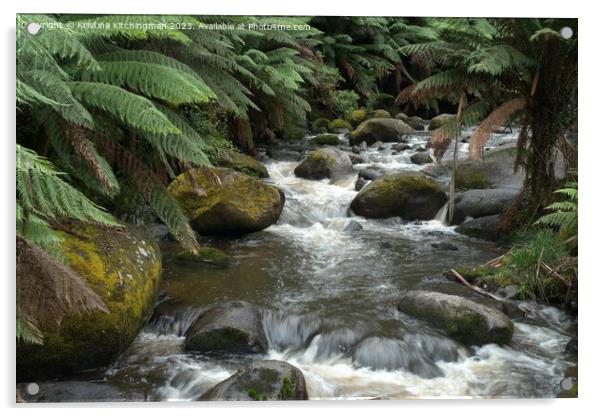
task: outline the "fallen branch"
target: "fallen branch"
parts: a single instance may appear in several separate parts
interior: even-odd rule
[[[467,280],[456,271],[452,268],[450,271],[458,281],[467,287],[476,292],[482,295],[487,296],[495,300],[500,301],[504,301],[504,299],[493,294],[475,285],[471,285]]]
[[[561,275],[559,273],[544,262],[541,262],[541,266],[548,272],[553,276],[557,278],[563,282],[567,287],[571,287],[572,286],[572,282],[568,279]]]
[[[487,262],[486,265],[496,268],[499,268],[502,264],[502,260],[505,256],[505,254],[500,256],[499,256]]]

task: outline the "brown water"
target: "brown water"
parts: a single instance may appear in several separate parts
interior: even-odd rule
[[[228,269],[185,266],[168,261],[169,254],[176,247],[165,246],[164,289],[171,298],[160,305],[154,317],[129,350],[102,375],[107,382],[130,393],[134,392],[150,400],[193,400],[209,388],[233,373],[245,362],[266,357],[206,357],[182,352],[183,333],[200,311],[215,302],[238,299],[254,303],[264,309],[264,325],[270,346],[267,358],[286,360],[303,370],[311,399],[374,398],[400,398],[441,396],[550,397],[558,393],[567,363],[563,354],[572,320],[556,309],[542,307],[540,320],[518,322],[511,346],[488,345],[472,349],[460,346],[421,321],[398,312],[396,306],[400,293],[407,289],[419,288],[463,295],[478,301],[484,300],[463,287],[444,278],[441,273],[451,267],[476,265],[501,254],[493,244],[465,237],[437,221],[406,223],[398,219],[372,220],[350,217],[347,209],[354,195],[355,174],[337,184],[296,178],[293,173],[296,163],[271,160],[267,164],[271,180],[285,192],[287,200],[280,221],[264,231],[233,240],[214,240],[207,243],[226,252],[234,262]],[[389,149],[382,151],[369,151],[364,155],[370,164],[386,170],[421,169],[409,162],[410,151],[395,156]],[[448,242],[457,246],[458,251],[440,251],[430,245],[438,242]],[[351,220],[358,221],[364,228],[354,234],[342,231]]]

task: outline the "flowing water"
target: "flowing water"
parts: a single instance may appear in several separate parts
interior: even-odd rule
[[[155,315],[130,348],[100,377],[112,385],[150,400],[193,400],[209,388],[230,376],[247,361],[267,358],[284,360],[300,368],[306,379],[310,399],[395,398],[476,396],[481,397],[548,397],[557,395],[568,363],[563,354],[573,320],[554,308],[542,308],[538,320],[515,320],[515,334],[510,346],[485,345],[479,348],[467,348],[456,343],[418,319],[399,313],[395,307],[402,291],[417,288],[462,295],[483,303],[482,298],[458,284],[444,278],[441,273],[451,267],[476,265],[501,254],[493,244],[460,235],[437,220],[407,223],[399,219],[371,220],[351,216],[347,209],[356,192],[354,188],[357,174],[333,184],[327,180],[313,181],[297,178],[293,172],[297,162],[267,160],[271,181],[286,193],[286,203],[279,222],[264,231],[233,240],[212,240],[210,244],[228,253],[235,263],[226,269],[177,265],[166,260],[164,275],[164,288],[170,298],[158,306]],[[268,355],[220,357],[196,355],[182,352],[183,334],[196,317],[212,303],[235,299],[251,302],[264,310],[263,323],[269,342]],[[361,154],[367,162],[354,168],[375,167],[384,171],[422,169],[408,160],[413,151],[396,153],[388,143],[385,150],[369,149]],[[458,251],[441,251],[431,245],[445,241],[456,246]],[[352,220],[364,227],[352,233],[345,229]],[[410,139],[410,144],[424,144],[425,138],[418,136]],[[467,145],[461,145],[460,154],[465,157]]]

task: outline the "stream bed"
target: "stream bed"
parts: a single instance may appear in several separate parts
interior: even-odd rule
[[[502,254],[494,244],[460,235],[439,220],[408,222],[397,219],[375,220],[352,216],[347,210],[354,196],[357,173],[335,183],[296,178],[293,171],[298,162],[269,159],[265,162],[271,181],[286,194],[286,202],[279,222],[260,232],[235,239],[216,239],[203,242],[226,252],[232,259],[232,266],[225,268],[188,266],[169,261],[169,254],[178,248],[167,244],[162,247],[165,255],[163,289],[169,297],[158,305],[155,315],[143,329],[131,347],[108,368],[82,377],[88,381],[102,381],[130,398],[155,401],[176,400],[193,400],[251,360],[274,359],[287,361],[303,371],[310,399],[395,399],[441,397],[555,397],[570,363],[564,353],[574,320],[559,310],[539,305],[539,319],[514,318],[515,334],[509,346],[488,345],[469,348],[456,343],[422,321],[399,312],[396,307],[401,293],[409,289],[424,289],[465,296],[479,302],[486,302],[482,297],[443,276],[442,272],[459,265],[475,266]],[[264,308],[263,324],[269,343],[269,353],[259,356],[206,356],[182,352],[184,333],[198,315],[212,304],[229,300],[243,300]],[[369,149],[361,153],[366,162],[353,168],[376,167],[382,171],[419,170],[425,166],[412,164],[409,158],[413,151],[393,152],[390,142],[381,150]],[[458,249],[450,252],[432,245],[443,242],[451,244]],[[425,137],[417,136],[410,139],[410,145],[425,144]],[[466,155],[466,145],[461,145],[460,156]]]

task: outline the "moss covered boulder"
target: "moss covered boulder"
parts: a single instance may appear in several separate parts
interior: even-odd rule
[[[352,125],[347,121],[343,119],[335,119],[331,121],[330,121],[328,125],[328,131],[336,133],[350,131],[353,129]]]
[[[40,327],[44,336],[44,345],[17,344],[17,379],[23,381],[39,381],[76,371],[94,368],[108,364],[133,341],[153,309],[161,276],[161,254],[154,240],[137,229],[117,229],[101,228],[90,225],[68,224],[60,232],[63,238],[62,247],[68,265],[80,275],[89,288],[98,294],[108,309],[108,313],[100,311],[80,314],[67,314],[59,327],[53,322],[41,322]]]
[[[363,188],[353,200],[351,204],[351,209],[355,214],[372,218],[384,218],[398,216],[407,220],[428,220],[433,218],[446,201],[447,197],[443,189],[434,179],[418,173],[408,172],[401,172],[380,177]]]
[[[518,193],[517,189],[507,189],[502,188],[498,189],[475,189],[460,193],[454,198],[454,214],[452,220],[452,224],[456,225],[460,224],[470,217],[474,219],[486,216],[490,216],[502,213],[511,206]]]
[[[302,178],[317,180],[328,178],[336,180],[353,172],[353,168],[351,160],[348,154],[339,149],[330,147],[316,150],[309,154],[307,158],[296,167],[294,171],[295,175]]]
[[[260,310],[252,304],[242,301],[230,301],[212,308],[200,316],[187,332],[184,346],[185,350],[190,351],[208,353],[267,353],[268,343],[263,328]]]
[[[348,118],[349,118],[350,123],[354,126],[356,126],[360,124],[367,119],[367,111],[363,109],[358,109],[353,111],[352,111]]]
[[[507,344],[511,341],[514,329],[513,323],[506,315],[499,311],[459,296],[419,290],[410,290],[403,295],[398,305],[398,309],[407,314],[426,321],[432,325],[443,330],[452,338],[467,345],[482,345],[491,343],[502,344]]]
[[[405,135],[412,133],[413,129],[401,120],[389,118],[374,118],[363,122],[351,133],[350,142],[351,145],[356,145],[365,142],[369,145],[375,143],[376,141],[389,142],[398,142]]]
[[[226,168],[206,168],[202,169],[193,169],[180,175],[166,188],[181,204],[191,220],[192,227],[202,235],[239,235],[259,231],[268,227],[277,221],[284,205],[284,194],[277,188],[245,174]]]
[[[200,247],[196,255],[186,251],[178,252],[174,257],[175,261],[182,264],[195,265],[209,265],[219,267],[227,267],[231,261],[230,257],[222,251],[211,247]]]
[[[337,135],[333,134],[319,134],[312,140],[315,144],[320,145],[330,145],[334,146],[339,145],[340,141]]]
[[[440,114],[432,118],[429,123],[428,127],[430,131],[435,130],[439,128],[449,121],[456,117],[452,114],[447,114],[443,113],[445,114]]]
[[[236,151],[235,150],[221,152],[214,164],[218,166],[232,169],[257,178],[265,178],[269,177],[268,172],[264,165],[250,156],[242,154]]]
[[[210,389],[201,396],[198,400],[258,401],[275,400],[307,400],[308,396],[305,379],[301,371],[287,362],[274,360],[265,360],[252,363],[240,369],[232,376]]]
[[[328,119],[324,118],[318,118],[313,121],[311,125],[314,132],[320,133],[324,133],[328,131],[328,127],[330,122]]]
[[[369,112],[368,111],[367,117],[368,119],[381,118],[391,118],[391,115],[389,111],[382,109],[377,109]]]

